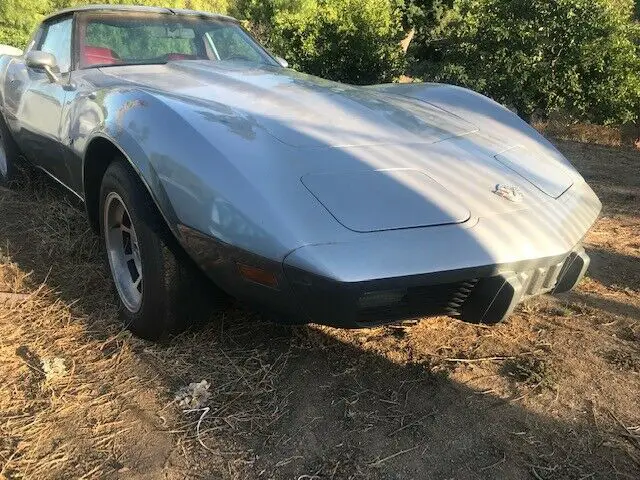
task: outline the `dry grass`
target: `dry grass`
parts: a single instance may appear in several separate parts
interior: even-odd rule
[[[534,120],[533,126],[546,136],[561,140],[565,140],[593,145],[598,145],[631,148],[636,149],[640,148],[640,127],[632,123],[621,126],[606,126],[584,123],[577,123],[567,116],[561,113],[557,113],[544,120]]]
[[[539,121],[534,123],[535,128],[547,136],[551,136],[558,139],[575,141],[583,143],[617,147],[624,146],[631,147],[635,146],[635,139],[632,139],[624,134],[621,128],[587,124],[581,123],[570,123],[557,119],[552,119],[545,121]]]
[[[221,340],[229,334],[240,339],[251,323],[228,327],[229,333],[215,329],[176,337],[169,346],[154,345],[134,338],[119,327],[99,246],[77,207],[42,183],[23,192],[0,191],[3,214],[1,230],[4,243],[0,260],[0,326],[0,374],[5,380],[0,386],[0,478],[106,478],[113,476],[156,478],[161,472],[180,479],[202,453],[191,451],[202,448],[215,457],[196,469],[204,473],[229,469],[220,460],[229,455],[240,464],[247,451],[233,448],[233,441],[222,444],[216,440],[218,432],[259,431],[278,419],[284,409],[274,383],[289,356],[288,350],[271,359],[269,350],[246,347]],[[203,412],[181,412],[172,401],[176,389],[198,379],[200,373],[211,383],[211,395],[198,437],[194,428]],[[65,371],[47,378],[42,366],[54,358],[62,359]],[[25,259],[29,272],[20,267],[14,258]],[[220,319],[219,327],[225,326],[225,319]],[[168,463],[178,465],[167,470]]]
[[[640,155],[635,151],[560,142],[560,147],[580,168],[605,203],[604,215],[585,241],[594,265],[576,292],[556,298],[541,298],[526,302],[508,322],[492,327],[472,325],[443,317],[366,330],[348,331],[316,326],[286,327],[265,322],[260,316],[237,305],[213,319],[208,327],[176,337],[168,345],[155,345],[130,337],[117,323],[109,284],[98,243],[75,204],[40,184],[18,192],[0,190],[0,390],[0,479],[104,478],[280,478],[284,479],[433,478],[637,478],[640,474],[640,373],[640,218],[638,214]],[[206,379],[210,396],[202,408],[185,412],[174,400],[180,387]]]

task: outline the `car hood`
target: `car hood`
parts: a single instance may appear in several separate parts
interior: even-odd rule
[[[197,108],[210,108],[217,112],[223,109],[230,109],[247,123],[261,127],[278,140],[293,147],[334,147],[384,144],[433,143],[478,131],[476,125],[458,116],[427,102],[390,93],[332,82],[291,70],[274,67],[255,67],[239,62],[178,61],[162,65],[110,67],[102,68],[103,73],[122,82],[141,86],[149,90],[185,100]]]
[[[180,213],[181,222],[231,243],[250,247],[252,237],[268,225],[276,237],[291,229],[289,247],[338,239],[344,231],[358,234],[463,224],[469,228],[481,219],[528,210],[541,211],[557,208],[557,201],[580,177],[554,148],[510,112],[484,98],[450,86],[419,85],[421,98],[411,97],[415,92],[393,86],[394,92],[374,87],[353,87],[276,67],[250,67],[245,64],[182,60],[164,65],[102,68],[101,86],[147,92],[171,110],[157,109],[158,121],[171,122],[174,114],[189,126],[178,131],[183,140],[174,142],[171,130],[156,128],[163,136],[144,142],[162,147],[156,168],[169,197],[185,199],[174,203],[191,206]],[[216,212],[212,218],[243,219],[236,233],[226,224],[210,226],[211,210]],[[502,195],[501,191],[519,191],[516,201]],[[186,164],[197,173],[180,173]],[[211,180],[219,176],[228,180],[221,184]],[[250,218],[261,218],[259,225],[251,225]],[[207,157],[210,161],[183,160]],[[453,93],[466,96],[451,99]],[[225,216],[219,213],[225,204]]]

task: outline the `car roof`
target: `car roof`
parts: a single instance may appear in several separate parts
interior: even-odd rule
[[[117,11],[128,12],[142,12],[181,15],[188,15],[203,16],[238,22],[235,18],[221,14],[216,13],[192,10],[160,7],[129,5],[93,4],[95,5],[86,5],[68,8],[58,11],[44,18],[43,22],[71,13],[78,12],[95,11],[99,12],[106,11],[119,12]]]

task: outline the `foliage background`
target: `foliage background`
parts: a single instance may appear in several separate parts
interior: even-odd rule
[[[600,123],[632,121],[637,115],[640,87],[640,63],[637,46],[638,27],[631,19],[634,3],[620,0],[459,0],[454,2],[431,2],[432,10],[419,9],[415,12],[409,9],[407,16],[417,32],[409,52],[413,74],[448,83],[454,83],[481,91],[500,102],[509,104],[528,119],[537,112],[544,114],[556,111],[562,111],[578,118],[585,118]]]
[[[559,110],[572,119],[607,124],[636,121],[640,110],[640,68],[638,15],[640,11],[640,0],[232,0],[104,0],[100,3],[148,4],[228,13],[242,20],[245,26],[274,52],[284,57],[298,70],[349,83],[366,84],[393,81],[406,73],[415,81],[442,81],[472,88],[516,109],[523,118],[530,119],[534,114],[543,118]],[[23,47],[42,16],[58,9],[91,2],[79,0],[0,0],[0,42]]]

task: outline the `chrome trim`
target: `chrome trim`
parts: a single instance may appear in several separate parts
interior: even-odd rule
[[[84,203],[84,198],[74,190],[59,179],[47,170],[44,168],[40,166],[35,166],[37,169],[45,173],[49,177],[54,180],[59,184],[72,193],[81,201]]]

